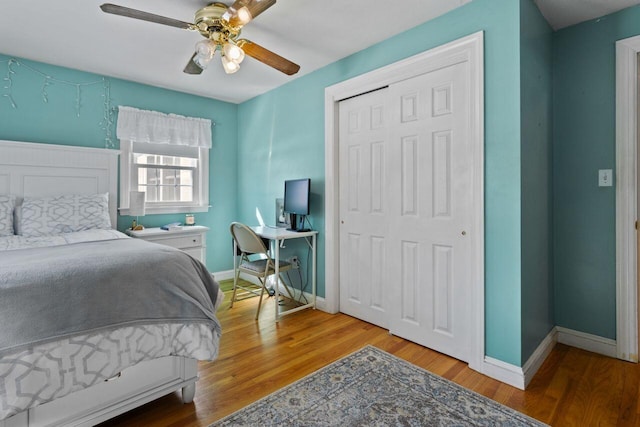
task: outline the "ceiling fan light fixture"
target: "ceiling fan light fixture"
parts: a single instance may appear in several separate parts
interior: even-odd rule
[[[194,63],[204,70],[212,60],[215,54],[216,49],[216,45],[212,42],[208,40],[204,40],[197,42],[195,48],[196,54],[193,59]]]
[[[245,56],[244,52],[241,48],[234,44],[226,42],[223,47],[224,56],[235,63],[240,64],[243,60]]]
[[[245,55],[252,57],[258,61],[287,75],[293,75],[299,71],[300,66],[261,46],[251,41],[239,38],[241,30],[245,24],[254,19],[275,4],[277,0],[234,0],[231,6],[216,0],[195,12],[194,23],[186,22],[127,7],[108,3],[100,6],[101,10],[106,13],[178,28],[198,32],[206,39],[196,44],[195,51],[183,69],[184,74],[199,75],[206,69],[215,55],[215,51],[219,49],[221,53],[222,64],[226,72],[230,74],[238,71]]]
[[[243,6],[237,9],[233,7],[235,4],[233,6],[229,6],[225,13],[220,17],[224,20],[230,23],[234,26],[244,26],[254,18],[250,10],[245,6]]]
[[[246,24],[252,20],[252,15],[248,8],[244,6],[237,10],[237,17],[242,26]]]
[[[232,74],[236,72],[240,69],[240,65],[236,62],[230,59],[225,56],[222,56],[221,60],[224,69],[227,74]]]

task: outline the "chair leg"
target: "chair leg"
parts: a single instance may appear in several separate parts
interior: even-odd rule
[[[239,279],[240,269],[236,270],[234,277],[234,281],[233,292],[230,304],[230,308],[232,308],[236,298],[237,288],[237,284]]]
[[[261,291],[256,315],[255,320],[258,320],[259,314],[261,307],[261,305],[265,289],[265,284],[262,278],[258,278],[261,284]]]

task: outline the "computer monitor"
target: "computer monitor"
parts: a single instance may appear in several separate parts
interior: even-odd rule
[[[304,216],[309,214],[310,178],[306,178],[304,179],[286,180],[284,187],[284,212],[290,215],[290,226],[289,230],[300,231],[304,228]],[[302,216],[302,224],[298,225],[298,215]]]

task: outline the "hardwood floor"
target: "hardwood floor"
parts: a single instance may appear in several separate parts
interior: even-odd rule
[[[213,362],[201,362],[194,404],[182,404],[177,392],[100,425],[105,426],[205,426],[290,383],[366,345],[370,344],[546,423],[555,426],[640,426],[640,366],[558,344],[541,368],[525,392],[491,379],[468,368],[466,364],[403,339],[389,335],[387,331],[343,314],[332,315],[316,310],[307,310],[286,316],[276,325],[273,320],[274,299],[270,298],[264,303],[259,322],[254,320],[257,298],[236,302],[230,310],[227,297],[218,312],[223,329],[219,358]]]

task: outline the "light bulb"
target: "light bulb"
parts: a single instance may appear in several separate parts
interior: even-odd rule
[[[222,56],[221,60],[222,60],[223,67],[226,73],[228,74],[232,74],[238,71],[240,67],[239,64],[230,59],[225,56]]]
[[[236,63],[239,64],[242,62],[245,56],[244,51],[238,46],[231,43],[227,43],[223,46],[224,56]]]
[[[213,58],[215,54],[215,44],[214,44],[208,40],[203,40],[196,43],[195,49],[196,53],[193,59],[193,62],[202,69],[206,69],[209,63]]]
[[[244,6],[237,10],[237,17],[240,22],[244,25],[248,23],[252,19],[252,15],[251,14],[246,6]]]
[[[234,25],[240,24],[241,26],[246,24],[252,20],[252,14],[246,6],[244,6],[236,10],[230,6],[221,17],[223,19],[228,22],[231,22],[233,17],[235,16]]]

